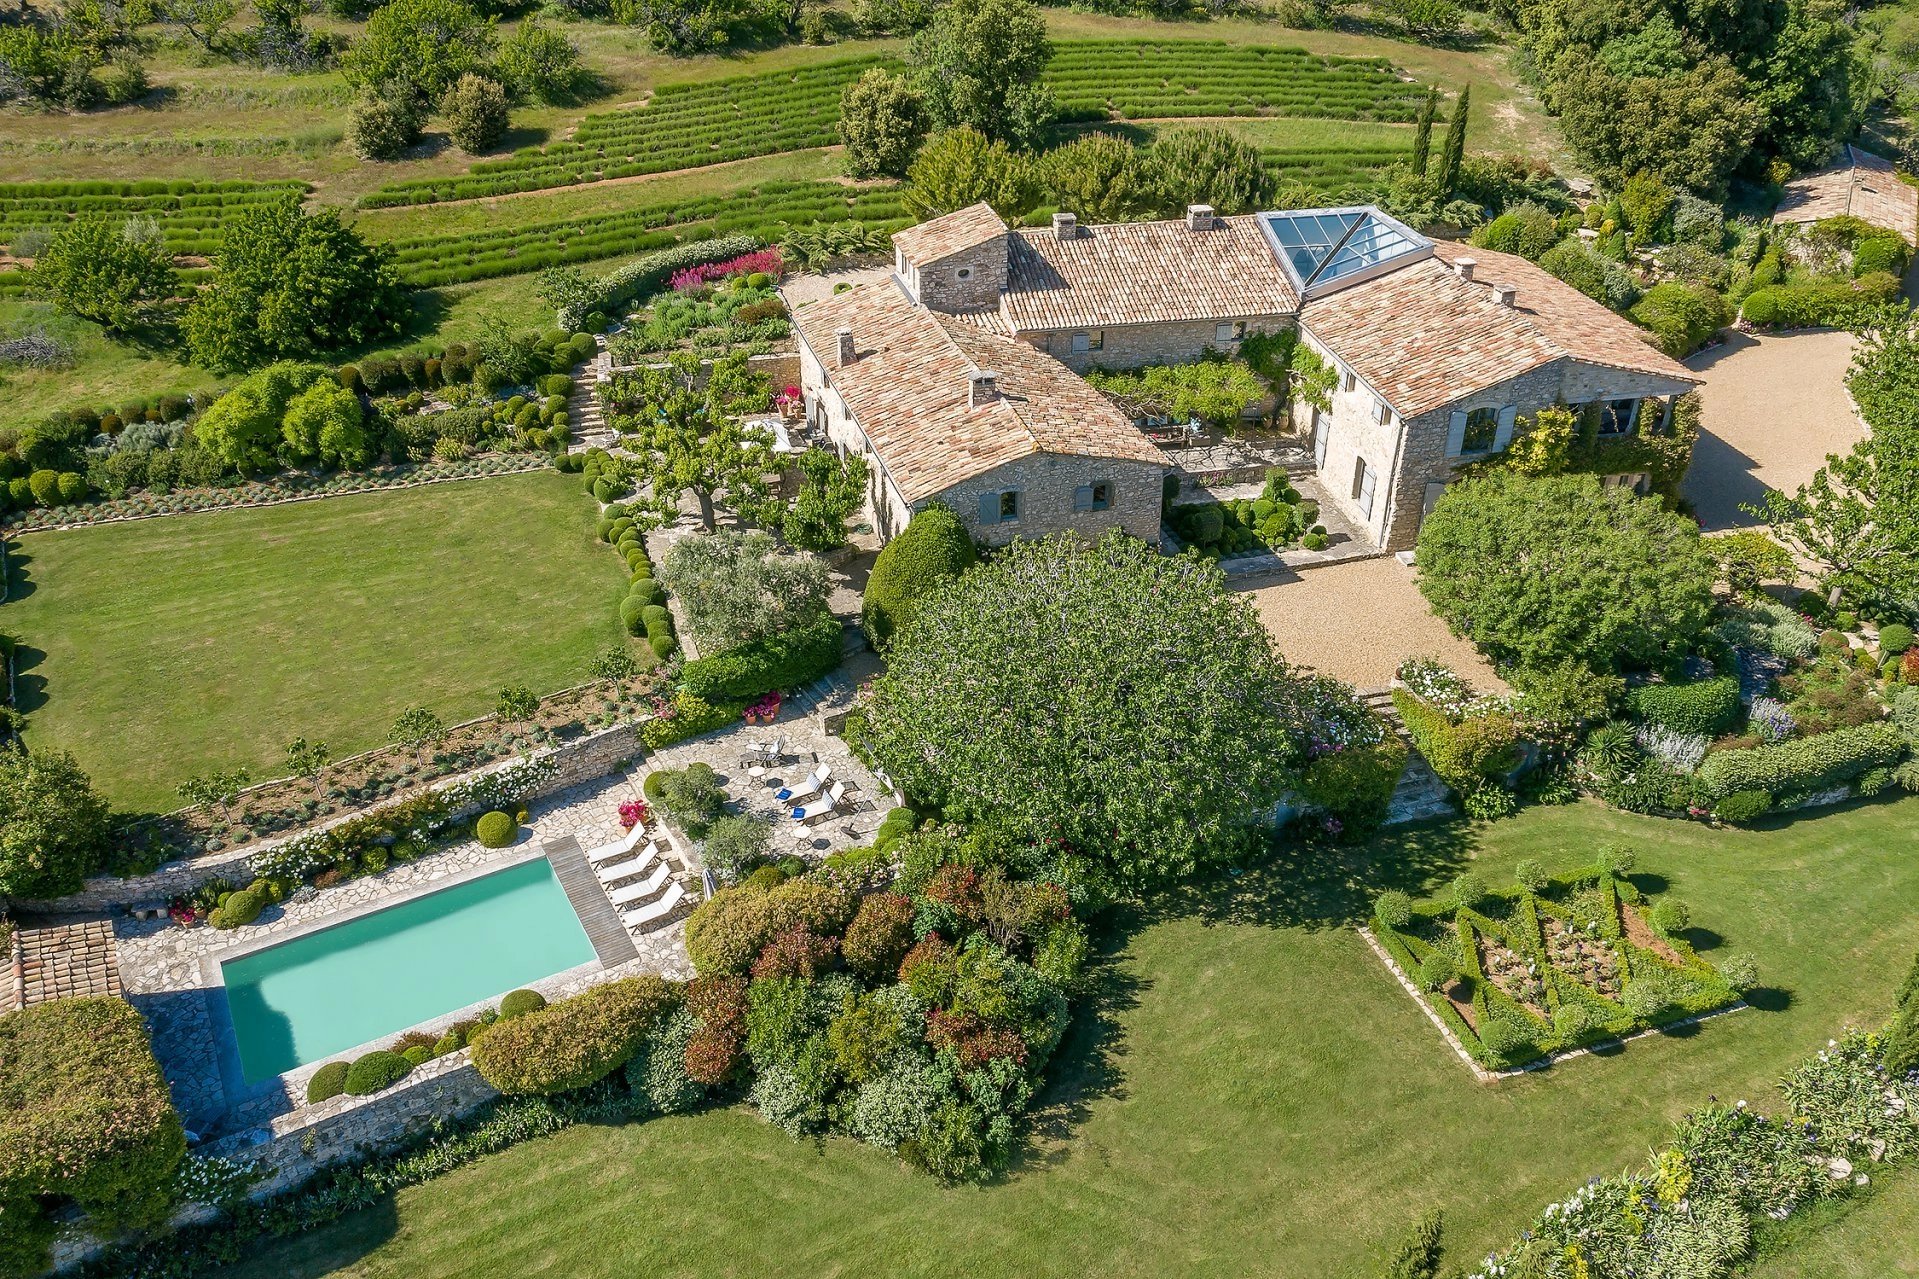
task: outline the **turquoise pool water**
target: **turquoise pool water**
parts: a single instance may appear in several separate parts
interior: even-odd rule
[[[538,858],[221,964],[244,1080],[251,1084],[404,1030],[441,1015],[591,961],[596,954],[547,859]]]

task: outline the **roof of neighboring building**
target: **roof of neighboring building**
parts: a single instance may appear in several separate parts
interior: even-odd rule
[[[1101,395],[1057,361],[1024,342],[993,333],[960,317],[942,315],[915,305],[893,281],[864,285],[796,310],[801,336],[820,358],[829,378],[908,504],[920,501],[1000,466],[1037,453],[1089,456],[1163,465],[1166,457]],[[971,375],[981,370],[997,373],[998,398],[977,408],[971,406]],[[856,356],[851,366],[838,367],[836,333],[841,326],[851,329]]]
[[[1848,145],[1835,165],[1791,180],[1774,215],[1774,221],[1806,223],[1846,214],[1900,233],[1911,243],[1919,244],[1919,189],[1900,180],[1893,165],[1881,157]]]
[[[1193,230],[1182,220],[1080,226],[1072,237],[1062,241],[1052,229],[1020,230],[1009,238],[1009,276],[1003,303],[1008,322],[1015,331],[1028,331],[1296,314],[1300,300],[1252,215],[1217,218],[1209,229]]]
[[[1006,234],[1007,226],[987,203],[982,202],[893,233],[892,241],[909,262],[921,264],[933,262],[974,247]]]
[[[1307,303],[1301,322],[1403,417],[1414,417],[1563,358],[1690,383],[1700,382],[1700,376],[1651,346],[1636,325],[1521,257],[1464,245],[1437,244],[1436,255]],[[1493,298],[1494,283],[1516,288],[1515,305],[1506,308]],[[1477,261],[1474,281],[1461,280],[1452,264],[1463,257]]]

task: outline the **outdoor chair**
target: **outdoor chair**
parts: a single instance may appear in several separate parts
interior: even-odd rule
[[[591,849],[586,855],[589,862],[597,864],[623,856],[633,850],[645,835],[645,822],[635,822],[623,839]]]
[[[671,913],[685,897],[685,890],[676,881],[659,900],[638,908],[621,912],[622,921],[630,928],[640,928]]]
[[[792,810],[792,819],[804,825],[810,825],[822,820],[838,812],[840,803],[846,792],[845,782],[836,782],[831,789],[824,797]]]
[[[669,877],[670,867],[662,860],[651,875],[636,883],[609,891],[608,896],[610,903],[616,907],[626,906],[651,898],[656,895]]]
[[[819,794],[831,777],[831,763],[823,763],[817,767],[804,784],[796,788],[783,788],[776,793],[775,799],[784,802],[804,802]]]
[[[647,870],[659,857],[660,851],[656,842],[650,842],[636,858],[605,864],[596,868],[596,875],[602,884],[611,885]]]

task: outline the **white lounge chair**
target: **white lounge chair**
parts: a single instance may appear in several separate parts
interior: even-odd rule
[[[616,907],[626,906],[655,896],[669,877],[670,869],[663,860],[648,877],[638,882],[608,891],[609,902]]]
[[[846,790],[845,782],[836,782],[831,789],[824,797],[814,800],[803,806],[794,808],[791,815],[794,820],[803,824],[809,824],[822,819],[836,812]]]
[[[748,747],[742,758],[744,763],[757,766],[774,764],[786,756],[787,739],[783,733],[775,741],[768,743],[754,743]]]
[[[650,842],[637,857],[601,865],[594,871],[602,884],[613,884],[631,877],[649,869],[659,856],[659,849],[657,843]]]
[[[819,794],[831,777],[831,764],[822,762],[803,784],[796,788],[784,788],[777,792],[774,799],[785,802],[802,803]]]
[[[659,900],[638,908],[621,912],[622,921],[630,928],[640,928],[667,915],[679,905],[686,895],[682,886],[675,881]]]
[[[633,850],[645,836],[645,823],[636,822],[623,839],[591,849],[585,854],[590,863],[599,863],[623,856]]]

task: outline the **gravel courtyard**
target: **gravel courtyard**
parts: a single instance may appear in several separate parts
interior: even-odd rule
[[[1845,331],[1819,330],[1782,335],[1728,333],[1722,345],[1685,361],[1703,376],[1703,429],[1683,491],[1708,532],[1757,524],[1740,506],[1760,501],[1769,487],[1789,492],[1809,479],[1829,453],[1844,452],[1864,434],[1843,384],[1854,346],[1852,336]]]
[[[1403,659],[1418,656],[1433,657],[1451,667],[1484,691],[1506,691],[1506,686],[1470,644],[1451,635],[1444,623],[1431,613],[1415,582],[1414,570],[1388,556],[1309,569],[1288,580],[1247,591],[1265,626],[1286,659],[1367,689],[1388,686]]]

